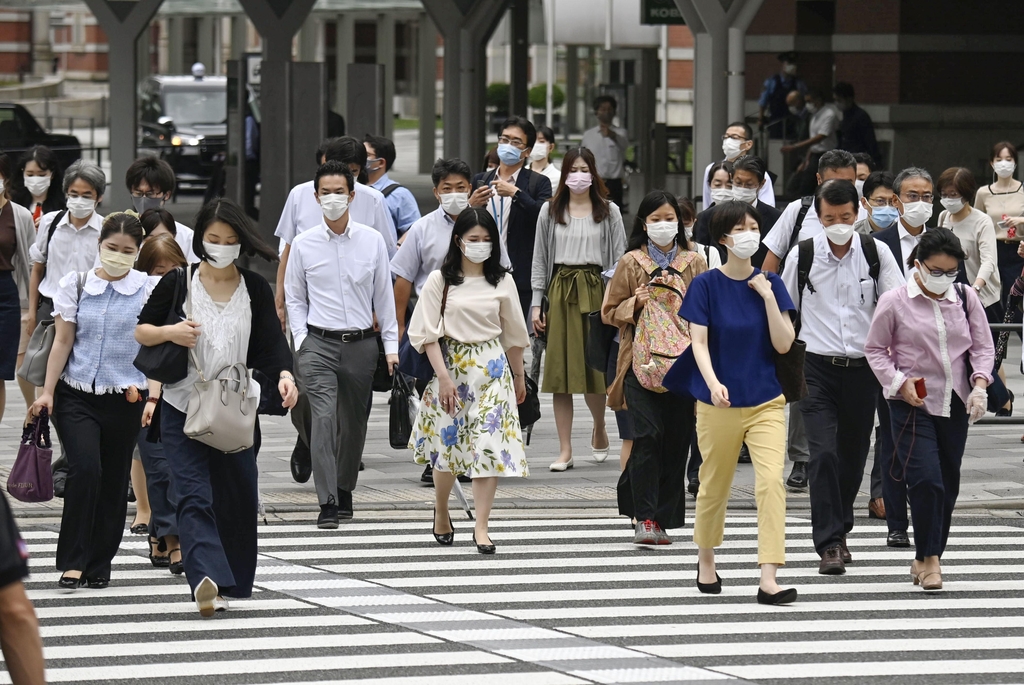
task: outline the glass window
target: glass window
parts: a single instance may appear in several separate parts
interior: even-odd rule
[[[172,119],[176,127],[207,124],[212,125],[225,123],[227,115],[227,96],[226,91],[169,91],[164,94],[164,115]]]

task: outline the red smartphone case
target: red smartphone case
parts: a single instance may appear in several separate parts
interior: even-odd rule
[[[922,377],[915,382],[915,390],[917,395],[919,399],[923,399],[927,397],[927,391],[925,386],[925,382]]]

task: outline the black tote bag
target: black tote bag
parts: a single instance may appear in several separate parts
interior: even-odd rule
[[[151,347],[141,346],[133,365],[149,379],[165,384],[178,383],[188,376],[188,348],[176,344],[168,341]],[[178,302],[184,301],[185,290],[189,276],[187,268],[178,267],[172,303],[164,325],[175,325],[181,321],[177,313]]]

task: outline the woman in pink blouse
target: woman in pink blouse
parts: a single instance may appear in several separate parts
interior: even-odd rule
[[[956,236],[949,229],[938,228],[925,232],[907,264],[915,269],[906,287],[884,293],[879,300],[864,351],[889,403],[893,437],[896,448],[894,466],[896,479],[906,478],[914,528],[916,555],[911,568],[912,581],[926,590],[942,590],[940,559],[948,538],[952,514],[959,491],[961,463],[969,426],[984,415],[995,354],[983,305],[973,288],[954,284],[964,253]]]

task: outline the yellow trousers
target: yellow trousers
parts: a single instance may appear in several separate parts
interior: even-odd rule
[[[723,541],[726,512],[741,446],[746,442],[755,472],[755,495],[758,517],[758,564],[785,564],[785,533],[786,497],[783,479],[786,442],[785,401],[780,397],[755,407],[735,408],[720,408],[701,402],[696,403],[696,427],[698,442],[703,459],[699,474],[700,486],[696,503],[694,542],[701,548],[718,548]]]

